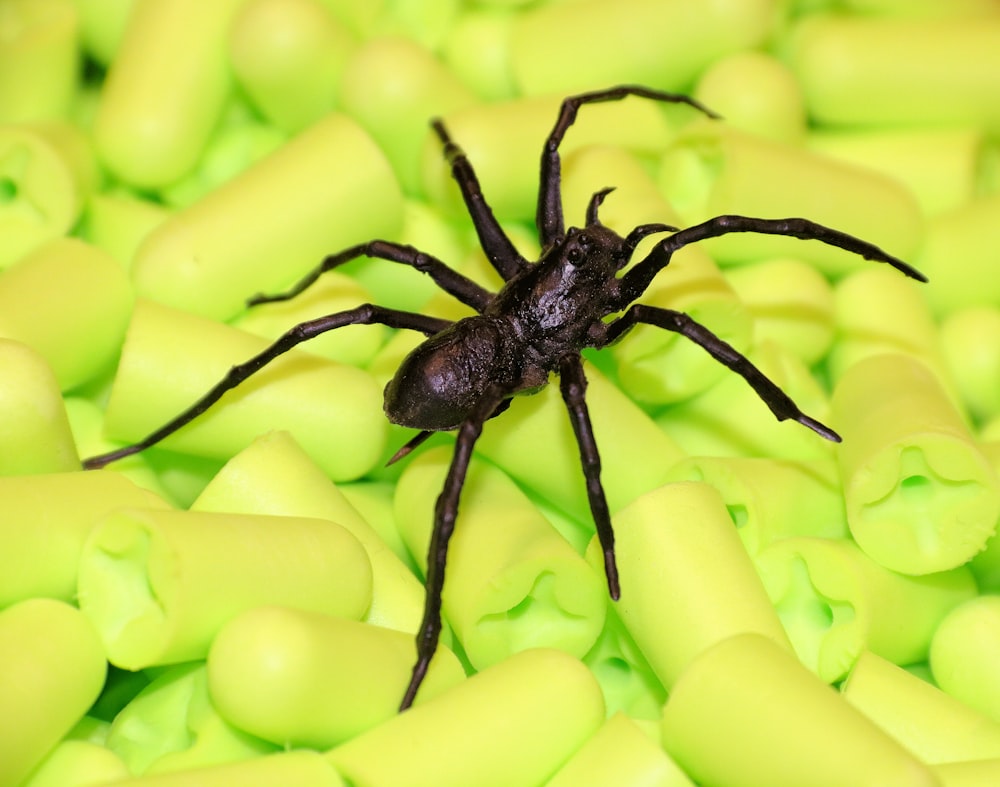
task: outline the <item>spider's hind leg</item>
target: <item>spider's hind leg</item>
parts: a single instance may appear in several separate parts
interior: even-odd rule
[[[486,393],[471,414],[459,427],[454,452],[442,490],[436,501],[433,527],[428,550],[423,617],[416,636],[417,656],[409,683],[400,706],[400,712],[411,706],[424,679],[438,645],[442,627],[441,608],[448,547],[455,525],[460,497],[475,444],[481,434],[484,422],[495,413],[506,397],[506,392],[494,384]]]
[[[355,308],[314,319],[296,325],[259,353],[243,363],[233,366],[221,380],[193,404],[162,426],[139,441],[107,453],[88,458],[83,463],[84,469],[96,469],[128,456],[138,453],[160,442],[203,414],[227,392],[235,388],[272,362],[296,346],[326,332],[349,325],[362,324],[382,324],[393,328],[414,330],[430,336],[453,324],[448,320],[367,304]]]
[[[580,356],[578,354],[564,357],[560,363],[560,390],[569,415],[580,453],[581,461],[586,483],[586,491],[602,552],[609,593],[614,601],[621,596],[614,547],[614,536],[609,509],[601,479],[601,463],[585,398],[586,381]]]

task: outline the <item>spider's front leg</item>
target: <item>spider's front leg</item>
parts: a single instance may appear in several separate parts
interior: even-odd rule
[[[928,281],[921,272],[873,244],[846,233],[803,218],[766,219],[736,215],[721,215],[681,230],[657,243],[646,258],[635,264],[619,281],[620,308],[624,308],[644,292],[658,272],[668,265],[673,254],[680,249],[693,243],[727,234],[745,232],[793,237],[803,240],[814,240],[856,254],[865,259],[888,264],[907,276],[922,282]]]
[[[245,362],[232,367],[226,375],[205,394],[177,416],[141,440],[113,451],[86,459],[83,463],[85,469],[101,468],[112,462],[140,452],[158,443],[195,419],[213,405],[227,392],[235,388],[273,361],[299,344],[334,329],[357,324],[382,324],[393,328],[414,330],[430,336],[453,324],[448,320],[367,304],[355,308],[304,322],[295,326],[262,351]]]
[[[469,416],[459,427],[454,452],[442,490],[436,502],[434,521],[428,550],[423,617],[416,636],[417,660],[413,668],[412,675],[400,706],[400,712],[411,706],[426,675],[432,658],[437,649],[442,627],[441,608],[448,547],[456,522],[459,502],[475,444],[481,434],[485,421],[500,407],[507,393],[499,386],[490,387]]]
[[[718,117],[697,101],[685,95],[657,90],[638,85],[621,85],[605,89],[570,96],[563,100],[557,120],[544,145],[541,160],[540,181],[536,214],[536,224],[542,249],[546,248],[562,238],[565,232],[561,191],[561,164],[558,149],[568,129],[575,121],[579,108],[585,104],[622,100],[628,96],[636,96],[663,102],[686,104],[713,118]]]
[[[644,323],[682,334],[703,348],[717,360],[742,376],[769,408],[779,421],[789,419],[796,421],[830,441],[841,442],[840,436],[832,429],[802,412],[790,397],[747,358],[708,329],[683,312],[640,304],[634,304],[619,318],[608,324],[606,334],[599,346],[611,345],[638,324]]]
[[[921,272],[873,244],[846,233],[803,218],[769,219],[723,214],[679,231],[657,243],[646,257],[637,263],[618,280],[617,307],[623,309],[642,295],[657,274],[668,265],[674,253],[689,244],[730,233],[743,232],[788,236],[804,240],[815,240],[861,256],[865,259],[888,264],[907,276],[922,282],[928,281]],[[607,325],[603,339],[595,346],[604,346],[614,342],[638,323],[646,323],[683,334],[704,348],[715,358],[744,377],[779,420],[792,419],[806,426],[827,439],[840,442],[840,438],[832,429],[804,414],[784,392],[738,351],[684,313],[634,303],[620,318]]]

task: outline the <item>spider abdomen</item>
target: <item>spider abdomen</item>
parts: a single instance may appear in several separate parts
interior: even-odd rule
[[[459,321],[419,345],[405,358],[384,391],[384,411],[391,422],[411,428],[434,431],[455,429],[466,419],[487,391],[496,384],[507,390],[517,388],[521,365],[514,350],[511,334],[502,321],[487,317],[470,317]]]

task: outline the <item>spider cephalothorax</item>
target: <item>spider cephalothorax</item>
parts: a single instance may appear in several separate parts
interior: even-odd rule
[[[418,657],[400,709],[411,705],[436,649],[441,629],[441,599],[449,541],[457,518],[459,499],[473,449],[486,420],[505,411],[512,396],[533,392],[547,384],[551,372],[559,373],[560,388],[579,446],[588,499],[603,552],[609,592],[617,600],[619,592],[612,525],[600,477],[600,462],[585,399],[586,385],[581,350],[606,347],[643,322],[685,335],[746,380],[779,420],[794,419],[827,439],[840,441],[834,431],[801,412],[790,398],[739,352],[682,312],[634,303],[680,248],[701,240],[735,232],[754,232],[817,240],[894,267],[914,279],[925,280],[919,272],[868,242],[801,218],[778,219],[720,216],[681,230],[662,224],[640,225],[623,238],[599,222],[598,208],[610,189],[599,190],[589,201],[585,227],[565,229],[561,204],[559,144],[582,105],[633,96],[688,105],[711,116],[710,112],[688,97],[637,86],[620,86],[566,98],[543,149],[536,221],[543,254],[535,263],[522,258],[498,224],[481,192],[474,170],[441,121],[432,121],[487,258],[505,283],[496,295],[446,266],[442,261],[408,246],[379,240],[355,246],[331,256],[287,293],[250,298],[250,304],[294,298],[325,272],[363,255],[408,265],[430,276],[441,288],[477,312],[456,322],[368,304],[298,324],[255,357],[233,368],[227,376],[183,413],[138,443],[86,460],[85,466],[93,469],[151,446],[197,417],[229,390],[296,345],[328,331],[352,324],[378,324],[420,332],[429,337],[409,354],[385,389],[385,412],[391,422],[420,430],[392,459],[400,459],[434,431],[457,430],[456,448],[438,501],[428,555],[424,614],[417,636]],[[665,233],[648,254],[622,273],[641,239],[656,233]]]

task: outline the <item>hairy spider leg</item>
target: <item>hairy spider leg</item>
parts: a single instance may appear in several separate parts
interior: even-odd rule
[[[815,240],[858,255],[865,259],[889,264],[907,276],[925,283],[928,279],[921,272],[873,244],[846,233],[803,218],[764,219],[737,215],[721,215],[684,229],[658,242],[644,259],[633,266],[620,280],[620,293],[619,308],[623,309],[644,292],[658,272],[669,264],[672,254],[681,248],[695,242],[727,234],[743,232],[789,236],[805,240]]]
[[[461,302],[481,313],[494,297],[492,293],[451,268],[439,259],[410,246],[382,240],[374,240],[350,247],[338,253],[327,256],[321,263],[287,291],[272,295],[258,294],[248,299],[247,305],[252,306],[264,303],[290,300],[304,291],[325,273],[362,256],[381,259],[409,266],[428,275],[438,286]]]
[[[425,600],[423,616],[417,635],[417,660],[413,668],[412,675],[400,706],[400,712],[410,707],[425,676],[437,647],[442,627],[441,610],[448,547],[457,519],[459,501],[475,444],[481,434],[485,422],[497,409],[509,392],[494,384],[487,391],[467,419],[459,426],[453,455],[442,490],[436,501],[433,527],[429,544],[425,585]]]
[[[614,548],[614,535],[609,508],[601,479],[601,462],[585,398],[587,382],[583,369],[581,356],[577,354],[564,357],[560,362],[560,390],[566,407],[569,413],[572,426],[579,449],[582,467],[585,478],[587,495],[599,542],[602,548],[605,573],[611,599],[617,601],[620,597],[620,588]]]
[[[766,219],[732,215],[722,215],[682,230],[658,242],[644,259],[637,263],[620,278],[618,307],[624,309],[644,292],[658,272],[668,265],[674,252],[692,243],[734,232],[750,232],[788,236],[806,240],[816,240],[856,254],[866,259],[889,264],[907,276],[923,282],[928,281],[921,272],[870,243],[848,234],[802,218]],[[785,393],[745,357],[728,344],[684,313],[634,303],[622,316],[608,324],[604,337],[594,346],[605,346],[616,341],[639,323],[645,323],[683,334],[708,351],[711,355],[744,378],[779,420],[792,419],[811,429],[826,439],[839,442],[840,438],[835,431],[803,413]]]
[[[821,436],[833,442],[840,442],[841,438],[835,431],[818,421],[803,413],[789,396],[748,359],[738,351],[711,331],[683,312],[640,304],[633,304],[622,316],[607,326],[606,345],[615,342],[639,323],[644,323],[682,334],[706,350],[717,360],[744,378],[779,421],[791,419],[811,429]]]
[[[536,224],[542,249],[547,248],[563,237],[565,230],[562,207],[560,161],[558,149],[568,129],[575,121],[579,108],[585,104],[622,100],[628,96],[636,96],[663,102],[686,104],[713,118],[719,117],[699,102],[685,95],[651,89],[640,85],[621,85],[611,88],[583,93],[564,99],[556,122],[545,142],[541,158],[540,180],[536,216]]]
[[[459,188],[468,213],[476,231],[482,249],[491,265],[504,280],[509,281],[531,264],[518,251],[500,226],[482,192],[478,178],[463,149],[452,140],[442,120],[433,119],[431,125],[443,145],[444,156],[451,168],[452,175]]]
[[[450,326],[451,321],[419,314],[366,304],[351,309],[303,322],[293,327],[262,351],[245,362],[232,367],[226,375],[204,395],[177,416],[142,440],[107,453],[88,458],[83,463],[84,469],[97,469],[117,460],[140,452],[158,443],[198,417],[230,390],[244,382],[270,363],[299,344],[329,331],[349,325],[362,324],[382,324],[392,328],[414,330],[430,336]]]

